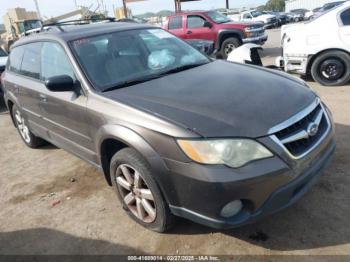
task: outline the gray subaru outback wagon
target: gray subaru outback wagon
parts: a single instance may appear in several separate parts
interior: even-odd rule
[[[304,82],[286,74],[253,66],[212,60],[173,35],[161,29],[147,25],[114,22],[74,26],[52,26],[40,33],[22,38],[13,45],[5,73],[2,78],[7,106],[22,139],[27,146],[35,148],[47,141],[74,154],[102,171],[108,184],[114,188],[125,210],[135,221],[152,230],[163,232],[171,226],[176,216],[186,218],[205,225],[217,228],[227,228],[246,224],[291,205],[302,196],[319,177],[330,159],[335,148],[334,128],[330,112],[321,100]]]

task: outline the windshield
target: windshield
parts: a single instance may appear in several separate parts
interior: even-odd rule
[[[0,57],[6,57],[7,55],[7,54],[4,50],[0,48]]]
[[[226,23],[231,21],[228,17],[216,11],[211,11],[207,12],[207,15],[215,22],[219,24],[222,23]]]
[[[23,33],[30,30],[39,28],[43,25],[42,24],[40,20],[26,20],[28,21],[21,22],[19,23],[19,27],[20,33]]]
[[[87,76],[97,90],[104,91],[123,87],[136,83],[143,82],[172,73],[184,70],[210,62],[210,59],[186,43],[169,33],[161,29],[141,29],[110,33],[92,37],[76,40],[70,44]]]
[[[262,13],[258,11],[252,11],[251,14],[253,17],[257,17],[262,15]]]

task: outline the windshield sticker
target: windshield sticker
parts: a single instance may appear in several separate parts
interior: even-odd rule
[[[171,38],[172,38],[172,35],[163,30],[157,30],[151,29],[153,30],[148,30],[148,32],[160,39]]]
[[[79,45],[86,44],[90,42],[90,40],[86,38],[82,38],[84,39],[79,39],[74,41],[74,44],[78,46]]]

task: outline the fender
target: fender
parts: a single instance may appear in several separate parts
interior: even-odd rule
[[[148,162],[152,168],[154,172],[154,177],[164,196],[168,201],[167,194],[163,193],[166,191],[162,187],[163,183],[158,182],[167,178],[166,173],[169,171],[164,161],[154,149],[148,144],[144,138],[130,128],[120,125],[106,125],[101,127],[96,134],[95,147],[96,145],[96,151],[101,162],[102,167],[102,160],[101,146],[104,141],[108,139],[113,139],[119,141],[123,143],[129,147],[133,148],[139,152]],[[109,169],[104,171],[105,177],[109,185],[111,185],[109,174]]]
[[[103,142],[108,139],[115,139],[133,148],[143,155],[146,159],[153,158],[159,156],[153,148],[138,134],[134,131],[124,126],[120,125],[114,125],[105,125],[99,129],[96,135],[95,145],[96,147],[96,152],[98,152],[98,157],[101,157],[101,146]]]
[[[218,31],[218,34],[216,44],[216,48],[219,50],[222,44],[224,37],[231,34],[237,35],[239,38],[241,42],[243,38],[245,38],[244,32],[240,29],[230,28],[232,29],[222,29]]]

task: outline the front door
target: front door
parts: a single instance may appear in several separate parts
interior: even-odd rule
[[[197,15],[188,15],[187,18],[186,29],[185,34],[186,32],[186,39],[199,39],[206,40],[215,41],[215,35],[212,29],[208,27],[205,26],[206,20],[204,17]]]
[[[86,110],[87,97],[79,87],[76,91],[60,92],[53,92],[46,89],[40,94],[42,99],[40,104],[44,121],[49,128],[50,139],[56,143],[61,147],[78,155],[91,162],[96,162],[94,150],[94,145],[88,131],[89,127]],[[76,75],[68,57],[61,45],[54,42],[45,42],[42,47],[41,56],[41,76],[43,81],[55,76],[68,75],[77,81]]]

